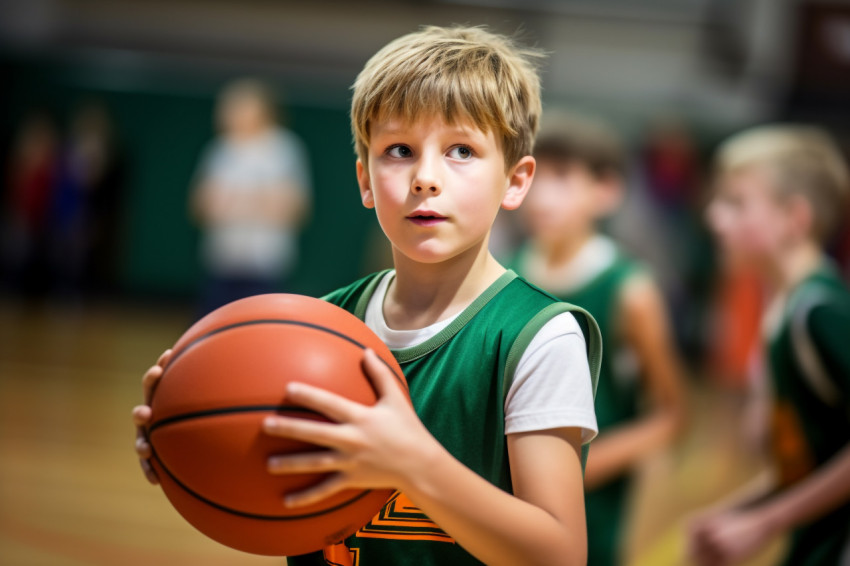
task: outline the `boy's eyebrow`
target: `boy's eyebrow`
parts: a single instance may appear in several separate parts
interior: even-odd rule
[[[373,135],[399,135],[407,133],[412,126],[404,123],[389,122],[387,126],[377,126]],[[468,137],[476,137],[480,135],[486,135],[485,133],[474,126],[463,125],[459,124],[452,124],[447,126],[449,135],[460,135]]]
[[[404,131],[408,128],[403,125],[399,124],[393,124],[389,126],[379,126],[375,127],[375,131],[373,135],[381,134],[382,135],[396,135],[406,132]]]

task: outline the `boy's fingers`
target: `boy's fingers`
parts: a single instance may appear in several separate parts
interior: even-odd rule
[[[149,460],[152,455],[152,448],[148,442],[143,429],[140,426],[137,430],[137,435],[135,443],[135,450],[139,458],[141,468],[146,478],[151,484],[156,485],[159,483],[158,477]],[[134,409],[134,419],[136,412]]]
[[[140,427],[146,426],[149,422],[151,417],[151,408],[146,405],[139,405],[134,407],[132,411],[132,416],[133,422],[135,426]]]
[[[266,417],[263,422],[263,430],[269,435],[287,438],[330,448],[338,449],[346,443],[344,439],[345,434],[341,426],[336,424],[291,417]]]
[[[154,365],[146,371],[142,380],[145,402],[149,403],[153,389],[163,373],[163,368],[158,365]]]
[[[396,395],[401,385],[398,378],[394,373],[377,354],[374,350],[367,348],[364,352],[364,356],[363,360],[365,372],[374,386],[379,397],[390,396]]]
[[[135,444],[135,450],[140,459],[144,460],[148,460],[152,455],[152,451],[150,445],[144,435],[140,432],[137,436]]]
[[[158,485],[159,483],[158,477],[155,471],[148,460],[140,460],[140,464],[147,480],[154,485]]]
[[[321,473],[339,471],[347,468],[351,460],[337,451],[323,451],[319,452],[297,454],[282,456],[271,456],[268,461],[268,471],[273,474],[302,473]]]
[[[310,505],[318,502],[346,488],[345,477],[341,474],[334,474],[333,476],[315,486],[295,493],[289,494],[285,497],[284,502],[285,506],[292,508]]]
[[[299,406],[316,411],[331,420],[338,423],[349,422],[356,414],[361,405],[327,390],[302,383],[293,382],[286,386],[287,400]]]
[[[167,364],[170,358],[172,353],[172,349],[168,349],[162,353],[157,361],[157,365],[164,368]]]
[[[157,363],[146,371],[142,379],[144,397],[146,405],[135,406],[132,410],[132,420],[137,429],[137,433],[134,448],[140,460],[140,465],[148,481],[155,485],[159,483],[158,477],[149,460],[152,455],[152,449],[146,437],[145,428],[149,423],[152,415],[149,404],[152,392],[171,356],[172,350],[168,349],[159,356]]]

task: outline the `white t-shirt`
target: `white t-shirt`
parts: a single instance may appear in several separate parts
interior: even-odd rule
[[[578,323],[572,313],[563,313],[552,318],[534,337],[518,363],[513,381],[505,400],[505,434],[538,431],[566,427],[578,427],[582,429],[582,442],[587,443],[595,437],[598,431],[584,336]],[[390,272],[383,277],[369,301],[365,315],[365,323],[392,349],[409,348],[422,343],[434,336],[449,325],[457,315],[424,328],[411,330],[395,330],[388,327],[383,314],[383,302],[394,273]]]

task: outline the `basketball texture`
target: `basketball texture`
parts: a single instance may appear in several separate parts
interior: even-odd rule
[[[269,415],[288,415],[306,419],[327,420],[321,415],[287,403],[284,387],[291,381],[306,382],[367,405],[376,403],[376,395],[361,366],[364,348],[372,348],[397,377],[400,388],[408,391],[402,372],[386,345],[361,321],[343,309],[318,299],[292,294],[272,294],[252,297],[229,303],[198,321],[174,344],[173,353],[151,398],[152,416],[147,433],[153,452],[151,460],[168,500],[189,523],[214,540],[245,552],[268,555],[295,555],[310,552],[344,539],[373,517],[392,493],[388,491],[360,490],[344,491],[309,507],[290,509],[283,506],[284,495],[322,482],[326,474],[273,475],[267,472],[267,459],[272,455],[324,449],[313,445],[272,437],[262,431],[262,420]]]

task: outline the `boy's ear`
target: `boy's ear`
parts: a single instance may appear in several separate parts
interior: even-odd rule
[[[501,208],[508,210],[515,210],[520,206],[528,192],[531,185],[536,167],[536,160],[531,156],[524,156],[509,170],[508,186],[501,203]]]
[[[359,158],[356,162],[356,174],[363,206],[371,209],[375,206],[368,169]]]
[[[806,198],[799,194],[795,193],[788,196],[787,205],[787,209],[789,212],[789,216],[795,232],[801,235],[808,236],[812,235],[815,231],[814,222],[814,213],[811,202]]]
[[[622,176],[615,173],[606,173],[595,180],[598,190],[597,211],[598,217],[604,217],[609,215],[618,209],[624,200],[625,192],[625,184]]]

